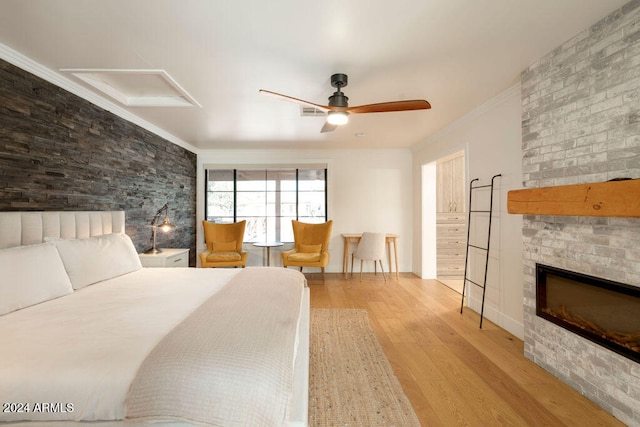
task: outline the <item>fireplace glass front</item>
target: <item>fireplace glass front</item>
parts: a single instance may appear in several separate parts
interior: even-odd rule
[[[536,314],[564,328],[620,354],[640,363],[640,288],[591,276],[543,265],[537,263],[536,270]]]

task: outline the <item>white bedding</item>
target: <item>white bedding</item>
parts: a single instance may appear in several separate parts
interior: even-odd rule
[[[11,313],[0,317],[0,394],[3,403],[30,404],[30,412],[15,413],[0,412],[0,421],[37,420],[121,420],[124,416],[124,405],[129,386],[143,360],[163,337],[205,300],[222,288],[227,281],[241,270],[221,269],[215,270],[186,268],[164,269],[147,268],[81,289],[69,295]],[[60,404],[64,409],[68,403],[73,405],[73,412],[33,413],[35,403]]]
[[[107,427],[140,425],[123,419],[126,415],[125,402],[131,397],[130,386],[141,366],[166,335],[188,318],[212,296],[244,270],[175,268],[171,269],[141,269],[132,241],[125,234],[125,212],[66,212],[0,212],[0,298],[6,306],[0,306],[0,338],[0,424],[23,425],[30,427],[65,427],[74,422]],[[309,288],[304,287],[297,328],[294,370],[288,426],[306,426],[308,413],[309,347]],[[50,263],[40,260],[46,239],[57,242],[61,239],[72,239],[63,245],[84,248],[73,252],[57,249],[63,268],[53,269]],[[75,292],[71,289],[68,272],[80,272]],[[117,238],[126,246],[116,251],[110,241]],[[251,298],[275,298],[269,291],[258,297],[249,289]],[[282,269],[274,275],[264,268],[264,274],[277,282]],[[244,297],[230,305],[242,310]],[[57,283],[66,282],[65,292],[58,292]],[[173,421],[161,422],[155,425],[182,425]],[[53,261],[54,253],[46,253],[47,260]],[[89,243],[93,245],[90,251],[83,246]],[[15,253],[23,254],[16,262]],[[91,267],[81,272],[78,267]],[[304,286],[304,276],[299,276]]]
[[[294,371],[300,320],[305,290],[303,276],[297,271],[281,268],[248,267],[244,269],[175,328],[156,346],[140,368],[128,393],[126,405],[126,421],[167,421],[190,422],[196,425],[210,425],[228,427],[267,426],[285,426],[291,419]]]

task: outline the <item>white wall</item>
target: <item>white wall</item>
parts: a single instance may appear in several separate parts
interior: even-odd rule
[[[341,234],[368,231],[386,232],[400,235],[398,244],[400,271],[412,271],[412,238],[412,174],[411,151],[406,149],[388,150],[299,150],[205,150],[198,154],[197,199],[197,225],[204,219],[204,164],[264,164],[291,163],[295,164],[328,163],[328,217],[334,221],[330,247],[331,257],[326,272],[342,272],[343,242]],[[262,265],[262,252],[252,247],[245,247],[250,253],[247,265]],[[197,253],[202,252],[205,247],[202,229],[200,224],[197,228]],[[279,250],[272,250],[271,265],[281,265]],[[373,264],[365,267],[365,271],[373,271]],[[385,270],[389,267],[384,262]]]
[[[432,137],[413,147],[413,227],[415,235],[422,235],[422,170],[424,165],[462,149],[466,150],[465,154],[467,183],[474,178],[481,179],[478,185],[489,184],[492,176],[501,172],[502,177],[496,179],[496,190],[494,194],[494,213],[484,316],[519,337],[523,338],[523,281],[522,252],[522,216],[510,215],[506,211],[507,191],[522,187],[521,132],[521,101],[520,88],[518,84],[489,101]],[[418,241],[413,242],[413,271],[421,276],[423,249]],[[476,258],[470,265],[472,269],[469,276],[481,282],[485,265]],[[472,286],[469,303],[474,310],[479,311],[480,290]],[[486,228],[474,227],[472,222],[472,239],[486,240]],[[484,196],[488,201],[488,194],[477,190],[478,201]]]
[[[436,214],[436,188],[435,184],[436,180],[436,161],[421,165],[421,182],[422,188],[421,199],[421,209],[420,214],[423,218],[420,220],[421,228],[422,243],[420,249],[422,254],[435,254],[437,249],[436,244],[437,239]],[[424,279],[435,279],[437,275],[437,256],[425,256],[420,259],[416,259],[416,264],[421,261],[420,277]]]

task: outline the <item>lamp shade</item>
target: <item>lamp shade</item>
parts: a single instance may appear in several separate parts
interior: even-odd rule
[[[159,229],[164,232],[168,232],[173,230],[177,227],[175,225],[170,222],[168,216],[165,216],[162,224],[158,226]]]
[[[343,111],[332,111],[328,113],[327,120],[328,123],[334,125],[343,125],[347,123],[348,121],[348,113]]]

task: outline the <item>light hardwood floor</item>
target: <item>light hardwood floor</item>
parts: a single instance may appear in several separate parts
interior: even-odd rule
[[[478,329],[479,315],[467,309],[460,315],[460,294],[434,280],[423,280],[412,274],[402,273],[399,280],[383,280],[381,275],[365,274],[361,283],[355,274],[353,279],[345,279],[342,274],[328,274],[324,285],[318,272],[307,274],[311,293],[311,306],[315,308],[367,308],[373,328],[405,392],[423,426],[491,426],[498,425],[521,426],[623,426],[618,420],[523,356],[523,342],[486,319],[482,330]]]

